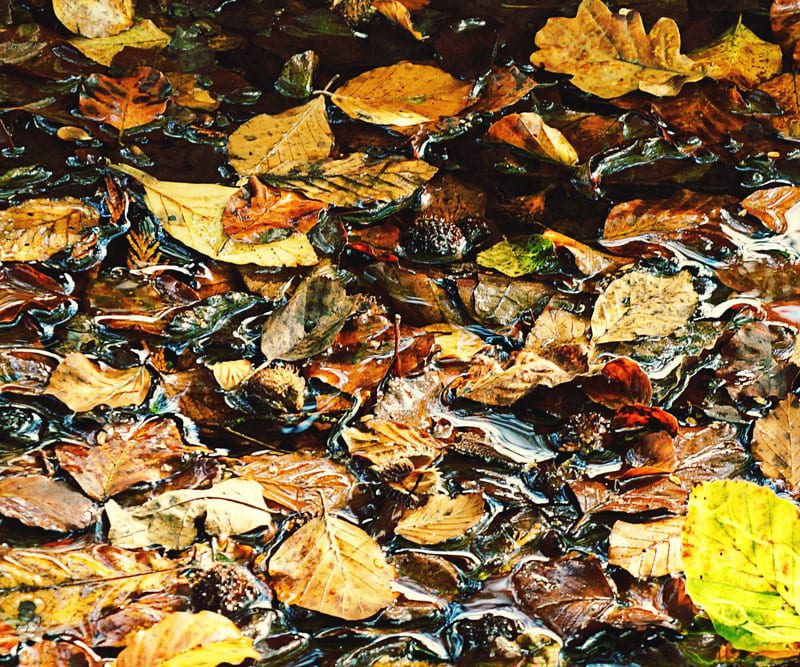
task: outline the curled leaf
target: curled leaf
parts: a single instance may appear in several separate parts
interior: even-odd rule
[[[487,132],[487,137],[491,140],[507,144],[531,154],[549,159],[560,164],[573,165],[578,162],[578,154],[569,142],[560,131],[546,124],[539,114],[531,112],[516,114],[508,114],[490,126]]]

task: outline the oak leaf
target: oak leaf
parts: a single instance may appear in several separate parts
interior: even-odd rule
[[[769,229],[778,234],[786,233],[790,229],[795,230],[800,228],[800,187],[790,186],[779,186],[755,191],[742,200],[741,205],[748,213],[756,217]]]
[[[480,521],[484,512],[484,501],[481,495],[477,493],[457,495],[452,498],[443,494],[431,495],[421,507],[404,512],[394,529],[396,533],[415,543],[427,545],[437,544],[463,535]]]
[[[546,158],[555,162],[571,166],[578,162],[578,154],[569,142],[559,130],[546,124],[540,115],[532,112],[506,115],[491,125],[487,132],[487,137],[494,141],[507,144],[533,155]]]
[[[680,53],[680,34],[676,22],[669,18],[660,18],[647,35],[639,12],[630,11],[622,15],[614,15],[601,0],[583,0],[574,18],[550,17],[544,27],[536,34],[535,43],[540,48],[531,55],[531,62],[552,72],[571,74],[573,84],[582,90],[604,98],[612,98],[637,90],[659,96],[677,95],[685,83],[701,80],[705,74],[703,68],[687,56]]]
[[[115,667],[214,667],[223,663],[236,665],[248,659],[262,657],[253,647],[253,639],[244,636],[231,620],[220,614],[204,610],[196,613],[184,612],[173,612],[156,624],[135,634],[114,662]]]
[[[80,93],[79,106],[81,113],[87,118],[111,125],[119,131],[120,136],[127,130],[145,125],[154,121],[165,111],[170,88],[169,81],[161,72],[149,67],[138,67],[127,76],[116,77],[94,74],[87,78]]]
[[[673,517],[646,523],[630,523],[618,520],[613,526],[609,538],[609,563],[623,568],[637,578],[657,577],[680,572],[682,568],[681,561],[681,535],[685,517]]]
[[[279,600],[288,605],[295,605],[347,620],[359,620],[368,618],[392,603],[396,595],[390,587],[396,575],[394,568],[388,564],[379,545],[359,527],[340,518],[325,513],[307,523],[283,542],[269,560],[270,581]]]
[[[161,30],[150,19],[143,19],[136,22],[131,28],[113,36],[109,36],[89,38],[76,38],[69,40],[71,44],[89,58],[100,64],[107,66],[111,66],[114,56],[127,47],[142,49],[161,49],[167,46],[171,38],[168,34]]]
[[[240,191],[236,188],[213,184],[198,184],[158,180],[146,173],[125,164],[114,167],[138,180],[145,188],[145,200],[148,207],[159,220],[167,233],[196,251],[215,259],[236,264],[257,264],[261,266],[309,266],[317,263],[318,257],[305,234],[296,233],[277,241],[261,244],[242,243],[230,238],[225,232],[222,222],[223,215],[230,199]]]
[[[129,28],[134,23],[134,0],[53,0],[53,11],[60,22],[71,32],[91,38],[99,38],[113,36]]]
[[[101,405],[112,407],[121,407],[131,405],[140,405],[146,398],[151,388],[151,377],[146,367],[140,366],[128,369],[115,369],[101,363],[95,363],[78,351],[67,355],[59,364],[51,375],[44,393],[53,395],[75,412],[84,412]]]
[[[632,271],[610,283],[606,289],[596,301],[591,321],[593,340],[597,343],[607,343],[634,340],[641,336],[667,336],[688,322],[700,300],[692,282],[691,276],[686,270],[672,276],[661,277],[645,271]]]
[[[300,106],[294,107],[275,115],[263,114],[253,117],[234,131],[228,141],[228,153],[230,162],[239,174],[245,176],[267,173],[284,174],[330,155],[334,142],[333,134],[329,125],[324,99],[321,95]]]
[[[86,528],[96,520],[94,504],[79,493],[75,491],[65,482],[56,480],[40,475],[7,477],[0,480],[0,515],[19,520],[26,525],[54,531],[65,532]]]
[[[796,490],[800,484],[800,400],[795,394],[789,394],[768,414],[754,423],[751,450],[765,476],[770,478],[783,480],[791,490]]]
[[[386,67],[381,67],[362,73],[339,87],[331,96],[331,100],[352,118],[370,123],[404,127],[437,120],[447,116],[454,116],[469,105],[472,84],[459,80],[437,67],[402,61]]]

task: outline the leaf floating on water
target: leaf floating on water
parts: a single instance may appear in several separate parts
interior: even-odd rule
[[[415,543],[428,545],[440,543],[463,535],[480,521],[484,512],[484,501],[479,493],[457,495],[452,498],[446,495],[431,495],[421,507],[405,512],[395,527],[396,533]]]
[[[684,517],[675,517],[647,523],[630,523],[618,520],[613,526],[609,538],[609,563],[622,567],[637,578],[657,577],[682,571],[681,558],[681,535],[684,523]]]
[[[765,476],[783,480],[791,490],[796,490],[800,484],[800,399],[794,394],[790,394],[764,417],[756,421],[753,430],[751,450]]]
[[[134,0],[53,0],[53,11],[60,22],[71,32],[90,38],[102,38],[116,35],[127,29],[134,23]]]
[[[85,55],[101,65],[110,66],[115,56],[127,47],[143,49],[161,49],[167,46],[170,40],[170,36],[159,28],[150,19],[144,19],[136,22],[131,28],[113,36],[109,36],[89,38],[76,38],[69,40],[71,44]]]
[[[546,158],[555,162],[570,166],[578,163],[578,155],[573,147],[560,131],[546,124],[539,114],[531,112],[516,114],[508,114],[490,126],[487,132],[487,137],[491,140],[507,144],[533,155]]]
[[[396,596],[391,587],[396,575],[393,567],[388,564],[379,545],[359,527],[349,522],[327,513],[310,521],[284,541],[269,560],[270,581],[278,597],[284,604],[298,606],[347,620],[359,620],[368,618],[392,603]]]

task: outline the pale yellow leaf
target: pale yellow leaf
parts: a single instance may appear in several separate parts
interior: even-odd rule
[[[682,571],[681,556],[681,534],[684,523],[684,516],[668,518],[647,523],[630,523],[618,520],[613,526],[609,538],[609,563],[623,568],[638,578],[657,577]]]
[[[426,35],[422,33],[414,26],[409,9],[408,7],[399,0],[372,0],[372,6],[385,17],[394,23],[402,27],[412,35],[416,39],[420,41],[426,39]]]
[[[488,347],[487,343],[479,336],[463,326],[445,323],[427,325],[424,329],[434,335],[434,341],[440,348],[437,358],[442,361],[453,361],[468,362],[477,354]]]
[[[134,0],[53,0],[53,10],[57,18],[70,32],[90,38],[97,38],[113,36],[130,28],[134,20]]]
[[[444,494],[431,495],[421,507],[405,512],[396,526],[395,532],[409,540],[418,544],[432,545],[462,536],[482,519],[484,508],[484,501],[479,493],[457,495],[452,498]]]
[[[115,55],[127,47],[142,49],[161,49],[167,46],[171,39],[169,35],[161,30],[150,19],[144,19],[136,22],[130,29],[110,37],[80,38],[69,40],[71,44],[89,58],[105,66],[110,66]]]
[[[226,390],[231,390],[240,384],[254,373],[254,368],[251,362],[246,359],[239,359],[237,360],[225,361],[212,364],[210,367],[215,379],[222,389]]]

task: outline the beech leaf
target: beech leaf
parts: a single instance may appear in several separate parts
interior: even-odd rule
[[[396,533],[415,543],[428,545],[440,543],[463,535],[481,520],[484,510],[484,501],[479,493],[457,495],[452,498],[446,495],[440,494],[429,496],[421,507],[406,511],[398,522],[395,529]]]
[[[770,478],[783,480],[791,490],[796,490],[800,484],[800,399],[794,394],[789,394],[766,416],[756,421],[753,430],[751,450],[763,473]]]
[[[19,520],[26,525],[54,531],[65,532],[86,528],[96,520],[95,505],[64,482],[51,479],[41,475],[30,476],[7,477],[0,479],[0,515]]]
[[[657,577],[682,571],[681,558],[681,535],[685,517],[672,517],[656,521],[645,523],[629,523],[621,520],[614,523],[609,538],[609,563],[623,568],[638,578]]]
[[[71,32],[91,38],[100,38],[115,35],[127,29],[134,23],[134,0],[53,0],[53,11],[60,22]]]
[[[100,64],[107,66],[111,66],[114,56],[127,47],[142,49],[162,49],[169,44],[170,36],[159,28],[150,19],[144,19],[136,22],[131,28],[113,36],[109,36],[90,38],[76,38],[69,40],[71,44],[89,58]]]
[[[533,155],[546,158],[555,162],[571,166],[578,162],[578,155],[574,148],[559,130],[546,124],[540,115],[532,112],[527,112],[516,114],[510,114],[493,123],[487,131],[487,137],[494,141],[507,144]]]
[[[533,273],[546,273],[555,271],[557,267],[553,242],[541,235],[531,235],[531,236],[508,240],[506,239],[479,253],[476,260],[479,266],[494,269],[510,277],[518,277]]]

